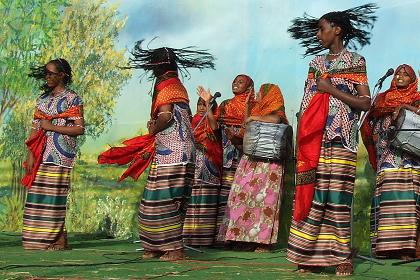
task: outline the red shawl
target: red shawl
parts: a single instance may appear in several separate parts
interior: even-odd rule
[[[361,136],[368,153],[370,163],[375,171],[377,168],[376,151],[375,144],[378,138],[373,133],[373,128],[372,121],[376,118],[380,118],[393,113],[396,108],[404,104],[412,105],[420,100],[420,95],[418,91],[418,80],[412,67],[406,64],[401,64],[396,70],[390,88],[386,91],[378,95],[373,106],[364,121],[361,127]],[[402,68],[410,75],[412,82],[405,88],[397,88],[396,81],[396,75]]]
[[[33,168],[31,173],[26,173],[20,182],[25,186],[30,189],[35,178],[40,165],[42,161],[42,154],[44,150],[47,138],[43,129],[39,129],[38,132],[25,142],[28,148],[33,155],[35,160]],[[56,115],[48,115],[37,109],[34,114],[34,119],[49,120],[60,118],[81,117],[81,106],[75,106],[70,108],[64,112]],[[24,162],[24,167],[28,163]]]
[[[205,154],[209,161],[213,163],[221,173],[222,166],[223,156],[223,151],[220,140],[214,133],[209,124],[207,118],[202,122],[198,128],[196,128],[202,117],[201,115],[195,114],[192,119],[192,127],[195,131],[194,132],[194,136],[195,142],[203,146],[205,150]]]
[[[313,198],[314,192],[316,171],[319,160],[324,129],[328,115],[329,109],[329,94],[320,92],[316,92],[311,99],[307,108],[302,114],[299,123],[297,138],[297,177],[293,218],[297,221],[303,220],[308,216]],[[330,74],[322,76],[322,78],[335,77],[342,78],[359,83],[367,83],[367,78],[365,73],[339,73],[335,74]],[[307,79],[314,79],[314,73],[310,72]]]
[[[121,165],[130,164],[129,168],[125,171],[119,179],[121,181],[128,177],[132,177],[135,181],[150,164],[155,154],[155,135],[146,134],[142,136],[138,136],[123,142],[126,147],[112,147],[98,156],[98,164],[116,164]],[[175,77],[163,81],[156,86],[155,89],[157,93],[156,97],[152,104],[151,114],[153,118],[157,117],[158,109],[163,105],[178,103],[189,103],[188,95],[186,90],[179,79]]]

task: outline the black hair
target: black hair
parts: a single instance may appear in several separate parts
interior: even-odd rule
[[[316,35],[319,28],[319,21],[324,19],[335,26],[339,26],[342,31],[340,35],[342,38],[345,46],[356,51],[359,47],[358,46],[362,47],[370,43],[370,31],[364,30],[365,29],[372,29],[377,18],[374,14],[375,10],[379,7],[374,3],[370,3],[342,11],[329,12],[325,14],[318,19],[308,15],[306,13],[301,17],[296,18],[292,21],[292,25],[288,28],[288,32],[291,34],[292,38],[300,40],[300,45],[306,48],[305,55],[309,55],[318,54],[325,49],[320,45]]]
[[[30,68],[30,72],[27,76],[32,77],[38,80],[43,80],[44,82],[47,73],[47,69],[46,67],[49,63],[54,64],[57,69],[60,73],[64,73],[64,83],[66,86],[72,83],[72,71],[71,67],[69,63],[66,59],[62,58],[58,58],[56,59],[50,60],[49,62],[43,65],[39,66],[35,66]],[[48,88],[48,87],[46,83],[44,83],[41,87],[42,90],[46,93],[50,92],[52,90]]]
[[[149,75],[149,81],[164,74],[169,71],[180,71],[183,77],[191,77],[187,69],[188,68],[197,68],[201,70],[207,68],[214,69],[214,62],[215,58],[205,50],[195,50],[193,46],[180,49],[165,47],[154,49],[145,49],[141,46],[144,40],[136,41],[134,48],[131,52],[132,56],[129,61],[129,66],[123,68],[128,69],[142,69],[145,71],[145,75]]]

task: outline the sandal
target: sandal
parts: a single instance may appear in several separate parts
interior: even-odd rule
[[[179,249],[177,250],[167,251],[158,259],[165,261],[173,261],[184,260],[185,258],[185,254],[183,249]]]
[[[340,263],[336,268],[336,276],[349,276],[353,275],[353,266],[351,262]]]

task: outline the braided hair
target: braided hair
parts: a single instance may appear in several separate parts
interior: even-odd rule
[[[320,45],[316,35],[319,28],[318,23],[323,19],[335,26],[339,26],[342,30],[340,35],[344,42],[344,46],[357,51],[358,46],[363,47],[370,43],[370,32],[364,29],[372,29],[377,18],[374,14],[375,10],[379,7],[374,3],[370,3],[342,11],[329,12],[318,19],[308,15],[306,13],[301,17],[296,18],[292,20],[292,24],[288,29],[289,34],[290,32],[292,38],[300,40],[300,45],[307,49],[306,50],[304,56],[317,54],[324,50],[324,47]]]
[[[49,64],[54,64],[57,69],[60,73],[64,73],[64,83],[66,86],[71,84],[73,80],[72,79],[72,70],[70,65],[68,61],[63,58],[58,58],[56,59],[50,60],[49,62],[43,65],[39,66],[32,67],[31,66],[29,75],[27,76],[35,78],[36,80],[40,80],[44,81],[47,73],[47,67],[45,67]],[[49,88],[45,82],[40,88],[45,93],[49,93],[52,89]]]
[[[154,49],[144,49],[142,46],[143,40],[137,41],[134,48],[131,52],[132,57],[129,60],[129,66],[123,68],[128,69],[143,69],[150,80],[151,80],[164,74],[169,71],[180,71],[182,76],[190,78],[190,75],[187,68],[196,68],[201,70],[207,68],[214,69],[214,62],[215,58],[205,50],[195,50],[193,46],[180,49],[165,47]]]

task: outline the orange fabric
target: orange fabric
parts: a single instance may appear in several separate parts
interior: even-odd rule
[[[297,177],[293,218],[297,221],[305,219],[308,215],[311,208],[315,187],[316,171],[319,160],[324,130],[329,110],[329,99],[330,95],[327,93],[316,92],[312,98],[306,110],[302,114],[299,121],[297,140]],[[358,83],[362,83],[367,82],[367,78],[366,74],[352,73],[337,73],[332,74],[325,74],[320,78],[326,78],[330,77],[343,78]],[[314,79],[313,73],[308,73],[308,79]]]
[[[411,105],[420,100],[420,94],[418,91],[418,80],[412,67],[406,64],[402,64],[396,69],[394,77],[403,67],[412,79],[412,81],[406,88],[398,89],[396,83],[395,78],[392,80],[390,88],[386,91],[379,94],[371,110],[370,110],[361,127],[361,136],[368,153],[370,163],[374,170],[377,170],[376,148],[377,136],[373,135],[373,128],[372,121],[376,118],[380,118],[386,115],[392,114],[396,108],[404,104]]]
[[[189,103],[188,93],[185,88],[181,82],[178,78],[171,78],[159,83],[156,87],[157,95],[155,99],[152,104],[151,116],[154,118],[157,116],[158,110],[160,106],[176,103]]]
[[[46,139],[47,139],[44,130],[40,129],[36,134],[29,139],[25,143],[30,151],[34,157],[34,164],[32,169],[32,173],[26,173],[21,181],[22,185],[30,189],[36,176],[36,174],[42,161],[42,154],[45,147]],[[56,115],[50,115],[46,114],[38,109],[37,108],[34,114],[34,119],[49,120],[60,118],[81,117],[81,106],[75,106],[70,108],[64,112]],[[24,162],[24,167],[28,163]]]
[[[285,113],[284,100],[280,89],[277,85],[271,84],[263,84],[260,88],[259,94],[261,94],[260,100],[256,102],[251,111],[251,116],[264,116],[272,114],[277,114],[281,118],[282,122],[288,124],[288,121]]]
[[[218,121],[225,125],[229,126],[234,125],[239,126],[243,124],[245,115],[246,104],[245,102],[250,91],[253,91],[253,80],[249,76],[241,74],[240,76],[246,77],[247,81],[247,86],[245,92],[237,93],[232,99],[224,101],[218,108],[216,112],[216,117]],[[250,102],[254,101],[251,98]]]

